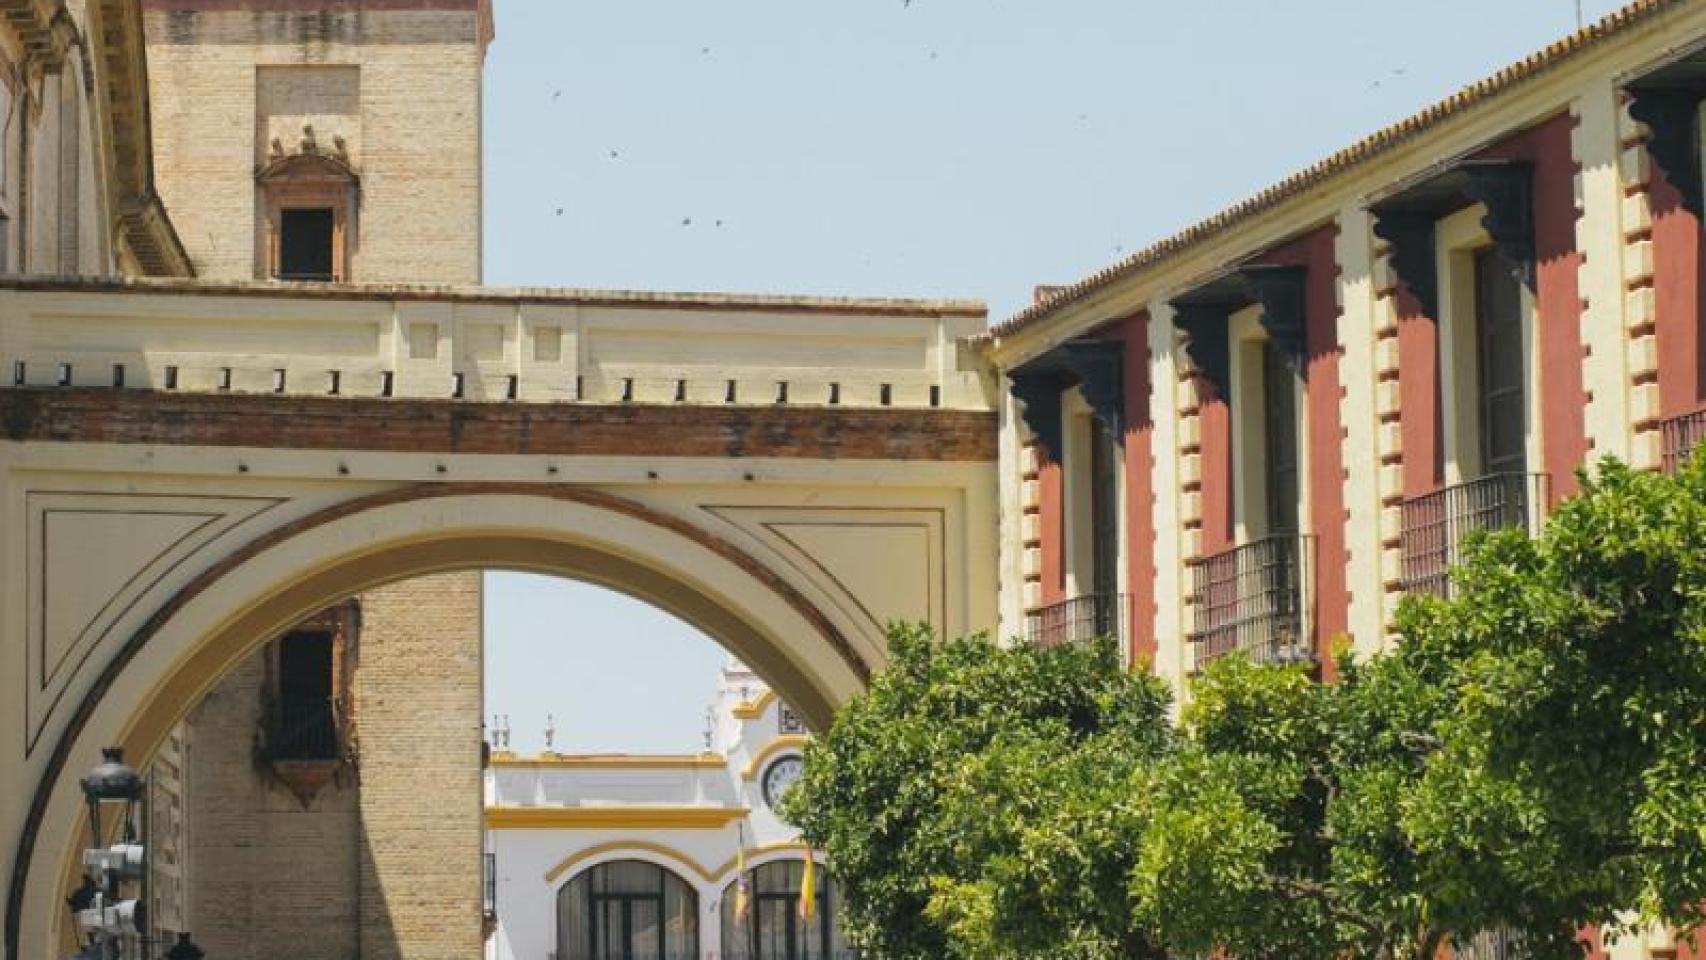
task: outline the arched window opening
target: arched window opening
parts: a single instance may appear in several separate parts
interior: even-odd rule
[[[624,860],[600,864],[579,874],[558,891],[558,960],[692,960],[698,955],[698,899],[694,891],[678,876],[662,867],[643,861]]]
[[[858,956],[845,941],[839,922],[840,897],[830,876],[820,870],[816,885],[816,909],[812,917],[801,916],[800,903],[805,861],[787,860],[768,863],[749,871],[750,903],[745,917],[737,917],[737,881],[726,886],[720,902],[722,960],[846,960]]]

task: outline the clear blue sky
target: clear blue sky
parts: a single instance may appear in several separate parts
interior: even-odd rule
[[[1070,281],[1204,217],[1573,30],[1575,0],[597,0],[497,0],[497,36],[487,64],[485,273],[488,284],[983,298],[998,320],[1024,305],[1034,284]],[[695,750],[720,651],[685,627],[591,588],[498,575],[488,598],[488,700],[512,715],[517,745],[536,749],[547,711],[558,714],[559,749]],[[1619,6],[1608,0],[1582,0],[1590,21]]]

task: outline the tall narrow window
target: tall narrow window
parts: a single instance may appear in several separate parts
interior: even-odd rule
[[[1262,345],[1262,374],[1264,431],[1267,474],[1265,481],[1265,510],[1268,536],[1296,535],[1300,528],[1300,470],[1296,394],[1296,377],[1289,359],[1270,341]]]
[[[1526,410],[1521,289],[1517,278],[1491,249],[1475,255],[1476,321],[1477,412],[1482,474],[1526,472]]]
[[[278,696],[275,727],[272,734],[271,757],[282,760],[315,760],[336,759],[338,752],[334,691],[334,642],[332,634],[326,631],[298,631],[285,635],[278,647]]]
[[[280,246],[278,279],[291,280],[332,281],[335,277],[334,269],[335,215],[332,208],[283,209],[280,214]]]

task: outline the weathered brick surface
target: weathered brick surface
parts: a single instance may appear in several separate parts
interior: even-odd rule
[[[469,572],[417,578],[364,596],[360,660],[355,673],[355,718],[360,754],[361,861],[360,865],[361,935],[359,956],[364,960],[467,960],[481,955],[482,945],[481,628],[481,573]]]
[[[189,830],[187,926],[211,957],[241,960],[468,960],[481,950],[481,574],[474,572],[423,577],[363,594],[361,637],[348,653],[353,670],[351,714],[357,767],[346,768],[305,807],[293,792],[255,760],[254,743],[261,717],[265,653],[251,655],[213,690],[187,721]]]
[[[343,137],[362,185],[352,276],[360,282],[474,283],[480,279],[480,169],[481,14],[476,3],[342,4],[206,3],[201,0],[150,0],[145,16],[157,186],[200,276],[218,280],[256,277],[256,244],[262,233],[254,175],[274,134],[294,153],[307,121],[324,150]],[[305,70],[294,82],[284,75],[291,69]]]
[[[209,956],[239,960],[351,960],[357,955],[359,819],[355,778],[347,772],[319,792],[307,809],[278,781],[260,771],[254,757],[255,734],[261,714],[262,655],[250,656],[215,688],[189,717],[189,787],[188,927]]]
[[[996,456],[996,418],[993,413],[947,410],[615,404],[544,404],[288,397],[268,395],[186,394],[133,390],[42,388],[0,392],[0,436],[12,440],[161,444],[493,454],[624,455],[969,461],[993,461]]]

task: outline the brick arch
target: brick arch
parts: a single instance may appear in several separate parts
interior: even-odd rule
[[[412,486],[358,497],[288,523],[235,549],[172,595],[125,643],[81,699],[36,785],[14,861],[7,902],[6,954],[12,960],[52,950],[63,913],[58,900],[76,874],[79,757],[97,756],[100,745],[121,744],[138,767],[147,761],[168,732],[234,664],[302,617],[350,595],[411,577],[457,570],[501,568],[560,575],[615,589],[662,608],[701,629],[748,662],[814,726],[826,725],[835,706],[867,683],[872,668],[830,618],[776,572],[721,537],[631,500],[582,488],[473,483]]]

